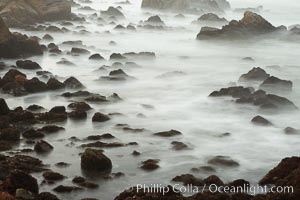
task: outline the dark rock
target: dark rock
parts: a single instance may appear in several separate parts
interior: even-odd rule
[[[235,167],[239,166],[239,163],[233,160],[229,157],[225,156],[217,156],[213,158],[209,160],[208,159],[208,163],[214,165],[224,167]]]
[[[55,164],[56,167],[63,168],[70,166],[70,164],[63,162],[59,162]]]
[[[47,83],[47,88],[50,90],[56,90],[61,89],[65,87],[65,85],[56,79],[54,78],[50,78]]]
[[[40,191],[39,190],[38,184],[36,179],[30,175],[22,171],[18,170],[15,170],[10,173],[10,174],[4,181],[2,184],[2,188],[9,193],[13,195],[15,195],[17,189],[22,188],[27,190],[35,194],[36,194]]]
[[[247,74],[240,75],[242,76],[240,77],[239,81],[263,81],[267,79],[270,75],[266,73],[267,72],[263,69],[259,67],[251,69]]]
[[[79,89],[84,88],[84,86],[79,80],[74,77],[69,77],[71,78],[66,79],[63,84],[64,84],[65,87],[71,89]]]
[[[196,20],[201,22],[202,21],[217,22],[225,23],[228,22],[225,18],[222,18],[217,15],[213,13],[207,13],[203,15]]]
[[[87,111],[91,109],[92,109],[89,104],[88,104],[84,102],[75,102],[70,104],[69,103],[68,108],[70,108],[74,110],[80,110]]]
[[[36,78],[32,78],[31,80],[25,81],[24,86],[25,90],[30,93],[33,93],[44,92],[48,90],[48,88],[46,84],[38,79],[38,78],[34,77]]]
[[[218,177],[216,175],[212,175],[203,180],[204,183],[208,185],[212,185],[213,184],[219,186],[224,186],[224,182]]]
[[[26,35],[23,35],[19,33],[10,33],[10,32],[3,21],[1,17],[0,18],[0,58],[12,58],[27,57],[35,55],[42,55],[43,53],[41,46],[39,44],[36,40],[28,38]]]
[[[69,118],[76,120],[86,119],[87,117],[87,112],[83,110],[77,110],[73,111],[69,113],[68,114]]]
[[[247,181],[243,179],[236,179],[238,180],[234,180],[234,181],[227,184],[228,186],[237,188],[238,187],[249,188],[250,186],[250,182]]]
[[[209,166],[203,166],[196,168],[192,168],[191,171],[194,172],[210,173],[216,172],[216,171],[213,167]]]
[[[94,54],[89,57],[90,60],[104,60],[104,56],[103,58],[100,54],[96,53],[98,54]]]
[[[13,128],[8,128],[4,129],[0,129],[0,140],[10,141],[12,142],[16,142],[20,140],[20,133],[17,129]]]
[[[103,114],[99,112],[95,113],[92,119],[93,122],[104,122],[110,120],[110,117],[107,115]]]
[[[168,131],[160,132],[154,134],[154,135],[164,137],[171,137],[175,136],[182,135],[182,133],[176,130],[172,130]]]
[[[47,34],[46,33],[43,37],[44,40],[51,41],[54,39],[51,35]]]
[[[108,148],[117,147],[121,147],[125,146],[125,144],[117,142],[110,143],[106,143],[98,141],[96,142],[86,144],[82,144],[81,147],[91,147],[102,148],[106,148],[104,147]]]
[[[36,200],[59,200],[58,197],[53,194],[52,194],[48,192],[43,192],[39,194],[38,194],[36,198]]]
[[[108,133],[100,135],[92,135],[87,137],[86,140],[95,140],[108,139],[112,139],[116,138],[112,135]]]
[[[123,54],[118,53],[114,53],[110,55],[110,60],[122,60],[127,58],[122,55]]]
[[[204,184],[203,180],[199,178],[197,178],[194,176],[190,174],[182,174],[182,175],[174,177],[172,180],[172,181],[177,182],[181,182],[185,185],[186,185],[203,186]]]
[[[37,130],[43,132],[44,132],[48,134],[54,133],[65,130],[63,127],[61,127],[54,125],[49,125],[45,126],[40,129]]]
[[[34,104],[33,104],[29,106],[25,109],[32,111],[37,111],[45,109],[41,106]]]
[[[259,182],[259,184],[264,185],[273,184],[271,185],[280,186],[286,185],[289,186],[293,186],[297,188],[299,187],[300,183],[300,172],[299,174],[300,168],[300,158],[298,157],[289,157],[291,158],[286,158],[281,161],[278,165],[264,176]]]
[[[180,150],[184,150],[188,149],[188,146],[182,142],[174,141],[170,143],[174,146],[172,148],[175,150],[179,151]]]
[[[287,134],[300,134],[300,130],[298,129],[296,129],[291,127],[287,127],[284,129],[284,133]]]
[[[37,153],[47,153],[53,150],[53,146],[46,142],[46,141],[40,140],[42,141],[39,141],[35,144],[34,149]]]
[[[83,190],[82,188],[73,186],[66,186],[60,185],[55,188],[53,190],[58,193],[69,193]]]
[[[66,108],[63,106],[56,106],[52,108],[49,112],[51,113],[55,113],[62,114],[66,113]]]
[[[135,150],[132,152],[133,157],[134,156],[140,156],[141,154],[141,153]]]
[[[17,67],[20,68],[30,70],[34,70],[41,69],[41,66],[37,63],[30,60],[18,60],[16,63]]]
[[[223,26],[222,29],[214,29],[210,30],[202,28],[200,32],[197,36],[197,39],[214,39],[218,38],[231,39],[238,39],[251,38],[251,37],[263,35],[276,32],[277,28],[275,27],[262,17],[259,15],[255,13],[249,11],[245,11],[243,19],[239,21],[233,20],[227,25]]]
[[[0,98],[0,116],[3,115],[7,115],[10,111],[10,110],[5,100],[6,99]]]
[[[87,49],[73,47],[71,50],[71,53],[76,55],[77,54],[90,54],[90,51],[86,50]]]
[[[292,81],[284,80],[278,78],[273,76],[271,76],[264,80],[264,81],[260,86],[260,88],[266,89],[270,89],[285,90],[292,90],[293,85]]]
[[[211,97],[228,96],[232,96],[234,98],[250,97],[252,94],[252,89],[250,88],[245,88],[241,86],[237,86],[239,87],[235,87],[223,88],[219,91],[215,91],[210,94],[209,96]]]
[[[258,116],[254,117],[251,121],[253,123],[258,125],[267,126],[272,125],[272,123],[266,119],[260,116]]]
[[[161,26],[165,26],[165,24],[158,15],[154,15],[156,16],[152,16],[147,19],[147,20],[143,23],[148,24],[155,26],[157,25]]]
[[[159,164],[159,160],[149,159],[147,160],[142,162],[141,170],[142,169],[143,169],[147,171],[152,171],[158,169],[159,167],[158,162]]]
[[[29,130],[28,130],[22,133],[22,136],[27,139],[32,139],[43,138],[45,136],[42,132],[34,130],[35,129],[31,129]]]
[[[125,18],[125,17],[121,11],[116,8],[110,6],[106,11],[101,11],[101,16],[107,17],[111,17],[122,18],[120,19],[124,18]]]
[[[59,181],[64,179],[65,177],[61,174],[56,172],[48,171],[46,172],[44,172],[43,175],[44,179],[48,181]]]
[[[83,170],[99,172],[107,172],[111,171],[112,167],[112,163],[110,159],[102,153],[102,151],[91,149],[86,149],[84,153],[82,154],[81,159],[81,167]]]

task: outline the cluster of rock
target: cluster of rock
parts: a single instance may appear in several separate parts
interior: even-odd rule
[[[26,57],[36,55],[42,55],[43,53],[42,48],[39,44],[34,38],[30,38],[25,35],[23,35],[19,33],[11,33],[5,23],[0,16],[0,58],[11,58]]]
[[[48,21],[63,20],[71,18],[71,2],[67,0],[54,0],[56,1],[50,0],[1,0],[0,5],[0,17],[2,17],[9,27],[23,27],[29,24],[34,24],[39,22]]]
[[[225,200],[270,200],[276,199],[280,200],[289,199],[298,199],[300,194],[300,178],[299,174],[300,166],[300,157],[291,157],[284,159],[273,169],[258,182],[262,186],[272,185],[279,186],[288,186],[293,187],[293,192],[291,188],[290,192],[282,193],[276,193],[278,192],[270,193],[253,195],[239,192],[235,193],[212,193],[207,190],[195,194],[191,196],[184,196],[180,192],[176,190],[171,186],[164,186],[169,188],[169,190],[165,189],[166,193],[160,192],[157,190],[152,190],[153,192],[146,191],[140,190],[134,187],[124,191],[115,198],[115,200],[128,200],[133,199],[145,200],[149,199],[170,200],[200,200],[204,199]],[[250,183],[247,181],[242,179],[238,179],[226,184],[218,177],[214,175],[212,175],[204,179],[198,178],[191,174],[185,174],[174,177],[173,180],[175,182],[181,182],[185,185],[194,186],[198,186],[209,185],[214,184],[218,186],[239,187],[246,188],[250,187]]]
[[[256,36],[260,36],[273,33],[280,33],[285,32],[287,31],[286,27],[280,26],[281,27],[276,27],[274,26],[261,16],[257,14],[250,11],[246,11],[243,18],[242,19],[238,21],[234,20],[230,21],[228,25],[223,26],[221,29],[209,27],[203,27],[200,32],[197,36],[197,39],[201,40],[204,39],[240,39],[251,38]]]
[[[259,68],[254,68],[247,73],[240,76],[239,82],[252,81],[259,81],[263,82],[259,86],[258,91],[251,87],[236,86],[234,87],[222,88],[221,90],[212,92],[209,96],[214,97],[226,96],[230,96],[236,99],[235,102],[242,104],[252,104],[259,107],[263,109],[287,109],[298,110],[297,106],[291,101],[284,97],[279,96],[274,94],[267,94],[266,90],[279,91],[283,89],[285,90],[292,90],[292,82],[288,80],[282,80],[276,77],[268,75],[263,69]]]
[[[224,0],[143,0],[142,3],[142,8],[144,8],[162,10],[176,11],[192,13],[205,13],[209,12],[222,13],[224,12],[224,10],[230,9],[230,5],[228,1]]]

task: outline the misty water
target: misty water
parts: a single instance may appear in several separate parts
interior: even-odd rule
[[[82,28],[75,26],[83,26],[90,34],[58,33],[50,33],[54,38],[54,42],[64,51],[71,51],[72,45],[62,45],[62,42],[72,40],[82,40],[85,47],[93,53],[99,53],[105,57],[106,61],[90,61],[87,55],[75,56],[64,54],[54,56],[46,53],[41,57],[34,57],[30,59],[38,62],[44,69],[58,76],[58,80],[64,80],[70,76],[74,76],[86,86],[86,90],[106,96],[117,93],[124,101],[112,103],[91,103],[93,110],[89,111],[87,120],[77,121],[69,120],[65,123],[57,123],[67,130],[47,137],[47,141],[54,146],[53,152],[44,156],[35,155],[51,166],[52,170],[69,177],[60,183],[72,186],[72,177],[82,174],[80,166],[80,154],[84,150],[79,147],[82,142],[73,142],[68,139],[73,136],[82,139],[90,135],[112,133],[117,139],[111,140],[125,143],[136,142],[140,145],[105,149],[105,154],[113,161],[113,172],[123,172],[126,176],[111,180],[105,180],[94,177],[89,178],[100,185],[99,189],[71,193],[72,199],[90,197],[108,200],[113,198],[127,187],[139,184],[151,184],[155,183],[170,184],[171,179],[177,175],[191,173],[190,169],[194,167],[206,166],[208,159],[218,155],[229,156],[241,165],[235,168],[217,168],[215,173],[225,182],[241,178],[255,184],[284,157],[293,156],[300,150],[300,135],[285,135],[283,129],[288,126],[300,128],[300,111],[281,111],[277,113],[262,113],[256,106],[235,104],[231,98],[209,98],[208,95],[215,90],[232,85],[237,85],[240,75],[247,72],[254,67],[261,67],[274,76],[293,81],[293,92],[279,92],[300,107],[300,54],[299,41],[268,38],[258,41],[197,41],[196,37],[202,25],[191,24],[200,16],[186,14],[184,19],[175,18],[176,13],[149,11],[140,9],[141,1],[137,0],[128,5],[121,5],[126,19],[120,23],[124,25],[135,24],[155,14],[159,15],[169,28],[165,30],[151,30],[139,28],[135,31],[123,30],[114,30],[115,25],[101,25],[92,15],[95,11],[85,11],[73,8],[73,12],[87,16],[87,22],[77,22],[66,28],[79,32]],[[265,6],[261,14],[275,26],[284,25],[289,26],[300,22],[300,5],[297,0],[282,1],[256,0],[231,0],[232,8]],[[132,59],[128,61],[137,63],[140,67],[122,66],[123,71],[136,79],[125,81],[102,81],[99,77],[108,75],[109,71],[97,70],[103,65],[112,65],[108,58],[111,53],[141,52],[144,51],[155,52],[156,59]],[[68,105],[71,101],[59,95],[65,91],[58,91],[18,97],[5,96],[9,107],[26,106],[37,104],[49,109],[57,105]],[[98,14],[109,6],[118,6],[117,1],[92,0],[91,4],[80,4],[92,7]],[[91,118],[95,111],[106,113],[120,113],[124,115],[114,115],[110,121],[103,123],[92,123]],[[143,171],[139,168],[141,161],[151,159],[160,159],[160,168],[152,172]],[[253,126],[250,119],[259,114],[267,118],[275,125],[270,127]],[[180,130],[184,135],[170,138],[153,137],[153,133],[171,129]],[[171,141],[181,141],[189,146],[190,150],[178,151],[172,150]],[[127,124],[133,128],[143,128],[147,130],[140,133],[125,132],[115,124]],[[229,20],[242,18],[243,13],[229,11],[223,16]],[[17,29],[12,30],[43,38],[44,32],[30,32]],[[72,164],[67,168],[56,168],[54,164],[62,161]],[[62,57],[76,64],[75,66],[59,65]],[[48,191],[58,185],[41,185],[41,191]],[[196,177],[205,178],[212,174],[194,173]],[[135,150],[142,152],[141,156],[135,157],[130,154]],[[251,57],[256,60],[252,62],[243,60],[244,57]],[[35,76],[35,72],[25,71],[29,77]],[[219,137],[226,132],[232,133],[229,137]],[[5,60],[6,63],[14,64],[16,60]],[[268,67],[279,64],[280,68]],[[116,45],[110,45],[110,41],[115,41]],[[42,180],[41,174],[34,174],[38,177]],[[50,23],[59,27],[60,23]],[[257,88],[257,83],[249,84]],[[50,43],[42,40],[43,45]]]

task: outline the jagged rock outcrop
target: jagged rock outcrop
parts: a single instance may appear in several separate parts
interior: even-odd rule
[[[27,57],[35,55],[39,55],[43,54],[42,48],[39,44],[35,39],[29,38],[25,35],[24,35],[17,33],[11,33],[4,22],[0,16],[0,58],[12,58]]]
[[[8,26],[19,27],[23,27],[29,24],[32,24],[43,21],[51,21],[67,19],[71,19],[71,2],[67,0],[8,0],[1,0],[0,5],[0,15],[4,20]]]
[[[194,13],[205,12],[210,12],[223,13],[224,11],[225,10],[230,8],[230,3],[225,0],[143,0],[142,3],[142,8],[154,9],[161,10],[178,11]]]
[[[255,13],[248,11],[246,11],[243,18],[242,19],[238,21],[234,20],[230,21],[229,24],[224,26],[220,29],[214,29],[205,27],[201,29],[200,33],[197,35],[197,39],[201,40],[206,39],[214,39],[218,38],[223,39],[237,39],[250,38],[254,36],[258,36],[277,32],[283,31],[287,30],[280,27],[276,27],[274,26],[269,22],[261,16]]]

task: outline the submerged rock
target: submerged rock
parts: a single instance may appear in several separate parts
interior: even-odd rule
[[[72,77],[67,78],[63,83],[66,88],[73,89],[79,89],[84,88],[84,86],[79,80],[72,76]]]
[[[41,66],[37,63],[30,60],[18,60],[16,63],[17,67],[20,68],[24,69],[31,70],[41,69]]]
[[[101,150],[88,149],[87,148],[83,154],[82,153],[81,160],[81,167],[82,169],[90,172],[94,171],[95,172],[101,172],[99,173],[107,172],[111,171],[112,167],[112,162],[108,157],[103,154]]]
[[[241,76],[239,80],[240,81],[263,81],[267,79],[270,75],[263,69],[259,67],[255,68],[255,67],[247,73],[242,75]]]
[[[271,76],[264,80],[262,84],[261,83],[260,88],[265,89],[287,90],[292,90],[293,84],[293,82],[288,80],[283,80],[273,76]]]
[[[182,135],[182,133],[176,130],[169,130],[171,131],[166,131],[162,132],[154,133],[154,135],[164,137],[171,137],[175,136]]]
[[[35,144],[34,149],[37,153],[47,153],[53,150],[54,147],[47,142],[43,140],[39,141]]]
[[[92,119],[93,122],[104,122],[110,120],[110,117],[107,115],[103,114],[99,112],[95,113]]]
[[[152,171],[158,169],[159,167],[158,162],[159,164],[159,160],[149,159],[147,160],[142,162],[141,170],[142,169],[143,169],[147,171]]]
[[[259,125],[268,126],[273,124],[268,120],[260,116],[258,116],[254,117],[251,121],[253,123]]]
[[[190,174],[184,174],[177,176],[172,179],[172,181],[177,182],[181,182],[185,185],[204,186],[203,185],[205,184],[203,180],[199,178],[197,178],[194,176]]]
[[[224,167],[238,167],[239,165],[239,163],[231,159],[230,157],[226,156],[217,156],[213,158],[209,160],[208,159],[208,163],[214,165]]]
[[[121,18],[121,19],[125,18],[124,14],[118,9],[111,6],[105,11],[101,11],[101,16],[108,17],[106,18],[112,17]]]

